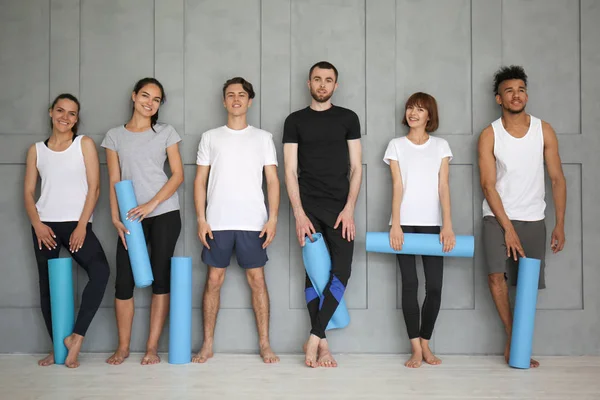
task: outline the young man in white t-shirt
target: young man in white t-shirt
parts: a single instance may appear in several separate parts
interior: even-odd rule
[[[198,235],[203,245],[202,260],[208,267],[203,300],[204,343],[200,351],[193,357],[192,362],[203,363],[213,356],[214,333],[220,298],[220,290],[225,278],[225,271],[234,252],[240,267],[244,268],[252,293],[252,302],[257,324],[261,357],[265,363],[274,363],[279,361],[269,344],[269,299],[264,274],[264,266],[268,260],[266,249],[275,236],[280,197],[276,150],[270,133],[248,125],[246,116],[255,94],[252,85],[240,76],[227,81],[223,88],[223,103],[228,113],[227,125],[203,133],[197,155],[197,172],[194,188],[198,225]],[[267,215],[262,188],[263,172],[266,177],[269,211]]]

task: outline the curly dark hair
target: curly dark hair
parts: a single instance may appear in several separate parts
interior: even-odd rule
[[[512,65],[510,66],[504,66],[499,69],[494,75],[494,91],[495,95],[499,95],[498,91],[499,87],[502,82],[507,80],[518,79],[522,80],[527,87],[527,75],[524,70],[522,66]]]

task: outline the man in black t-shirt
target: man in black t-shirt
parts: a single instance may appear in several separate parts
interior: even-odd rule
[[[310,106],[290,114],[285,122],[283,138],[286,186],[295,217],[297,238],[303,247],[307,236],[312,240],[312,233],[322,232],[331,256],[332,266],[330,278],[321,301],[307,274],[305,292],[312,328],[305,346],[305,364],[310,367],[334,367],[338,365],[329,351],[325,330],[343,295],[350,276],[355,234],[354,211],[362,179],[362,168],[359,118],[353,111],[331,104],[331,97],[337,88],[338,71],[332,64],[323,61],[316,64],[310,69],[308,84],[312,98]]]

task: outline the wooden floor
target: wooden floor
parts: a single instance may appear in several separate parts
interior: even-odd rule
[[[0,355],[0,399],[13,400],[44,399],[147,399],[320,399],[518,399],[569,400],[600,399],[600,357],[540,357],[541,367],[536,370],[515,370],[507,367],[500,356],[445,356],[441,366],[424,366],[416,370],[408,370],[403,365],[406,355],[336,355],[340,366],[334,369],[311,369],[303,366],[303,358],[299,355],[284,355],[278,365],[263,365],[257,355],[218,354],[206,364],[170,365],[164,361],[159,366],[139,366],[140,354],[134,354],[121,366],[106,365],[104,354],[85,354],[80,357],[81,367],[72,371],[63,366],[37,367],[37,355]]]

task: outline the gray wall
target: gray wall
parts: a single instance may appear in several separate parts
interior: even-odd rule
[[[137,79],[152,74],[165,84],[169,100],[161,110],[161,119],[174,125],[182,136],[186,178],[180,190],[184,223],[176,254],[194,257],[194,348],[201,346],[201,294],[206,266],[201,265],[193,205],[194,156],[202,132],[224,123],[225,114],[220,103],[220,87],[226,78],[240,74],[255,84],[258,94],[249,115],[250,123],[273,132],[281,160],[282,121],[292,111],[305,106],[310,101],[305,84],[308,67],[317,60],[328,59],[342,72],[335,102],[358,112],[364,136],[364,179],[356,213],[358,232],[353,273],[346,296],[352,319],[349,328],[328,334],[335,352],[407,352],[409,348],[401,312],[399,272],[392,255],[365,253],[365,232],[386,230],[391,200],[390,174],[381,160],[387,141],[405,132],[399,123],[404,101],[415,90],[429,91],[439,99],[441,118],[439,135],[447,139],[456,155],[450,169],[455,233],[477,235],[475,259],[447,259],[442,308],[432,344],[438,353],[500,353],[503,349],[503,331],[487,289],[480,239],[481,200],[475,150],[478,133],[499,114],[491,92],[491,76],[500,64],[522,63],[530,75],[530,112],[550,122],[558,133],[568,188],[565,252],[547,257],[547,288],[539,297],[534,353],[540,354],[600,354],[600,272],[595,252],[600,246],[598,195],[600,97],[600,0],[422,0],[187,0],[50,0],[1,0],[0,15],[0,265],[0,352],[42,352],[50,347],[39,308],[37,276],[28,221],[22,205],[22,183],[27,146],[48,136],[46,107],[55,95],[66,90],[78,95],[82,103],[82,130],[99,144],[106,130],[128,120],[130,88]],[[303,302],[303,269],[288,203],[284,194],[277,236],[269,251],[267,278],[271,296],[273,348],[281,352],[298,352],[310,326]],[[216,351],[250,352],[256,350],[257,338],[245,277],[235,263],[228,269],[216,334]],[[110,351],[118,341],[112,305],[116,235],[110,221],[105,158],[102,150],[102,192],[93,225],[107,252],[113,273],[104,301],[89,331],[85,351]],[[132,349],[143,350],[148,327],[150,290],[137,290]],[[87,277],[78,267],[76,292],[80,294]],[[548,223],[550,235],[554,220],[552,202],[549,195]],[[168,328],[162,338],[162,350],[167,348]]]

